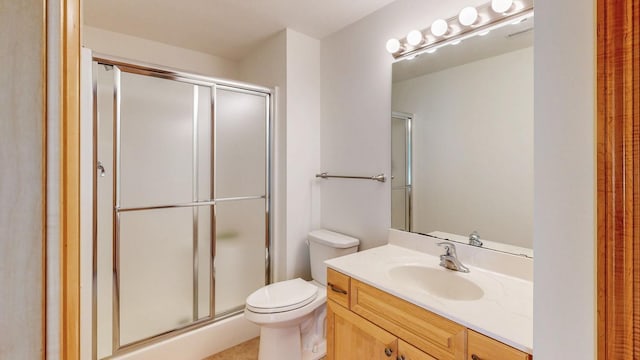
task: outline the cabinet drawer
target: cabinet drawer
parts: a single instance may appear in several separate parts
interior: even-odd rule
[[[466,328],[462,326],[415,305],[354,279],[351,279],[351,310],[390,332],[434,358],[442,360],[464,360],[466,355]]]
[[[500,342],[473,331],[469,329],[468,334],[468,360],[528,360],[532,359],[531,355],[527,354]]]
[[[349,309],[349,301],[350,301],[348,292],[350,288],[350,277],[327,267],[327,295],[328,299],[332,300],[341,305]]]

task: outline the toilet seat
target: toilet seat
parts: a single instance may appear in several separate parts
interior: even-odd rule
[[[284,312],[294,310],[302,307],[312,302],[318,295],[318,287],[300,278],[284,281],[268,285],[252,293],[246,300],[247,310],[257,313],[267,314]]]

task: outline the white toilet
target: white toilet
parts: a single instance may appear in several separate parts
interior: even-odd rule
[[[299,278],[270,284],[256,291],[247,297],[245,311],[246,319],[261,326],[259,352],[259,360],[318,360],[326,354],[325,326],[326,310],[326,269],[325,260],[357,252],[359,240],[355,238],[327,230],[322,229],[310,232],[308,236],[312,281],[306,281]]]

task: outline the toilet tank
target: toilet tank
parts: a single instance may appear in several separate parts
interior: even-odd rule
[[[308,235],[309,245],[309,252],[311,268],[311,274],[313,279],[321,284],[326,286],[326,266],[323,261],[333,258],[357,252],[359,240],[350,236],[323,229],[311,231]]]

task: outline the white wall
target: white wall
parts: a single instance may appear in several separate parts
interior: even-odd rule
[[[43,89],[46,85],[43,71],[44,61],[44,2],[39,0],[21,1],[0,0],[0,64],[4,65],[0,77],[0,174],[0,288],[0,359],[42,359],[44,352],[44,283],[44,218],[45,194],[43,190],[44,170],[45,102]]]
[[[413,231],[425,233],[438,230],[466,236],[476,229],[484,239],[533,248],[533,48],[529,47],[393,84],[392,110],[414,114],[413,129]]]
[[[534,168],[534,247],[535,254],[534,321],[534,349],[536,359],[595,359],[595,289],[594,144],[594,49],[595,29],[593,0],[537,0],[536,5],[536,35],[534,51],[535,73]],[[384,50],[384,43],[389,37],[402,36],[414,27],[423,28],[438,16],[449,16],[471,1],[454,1],[399,0],[322,41],[322,75],[321,162],[323,170],[366,174],[389,170],[389,123],[391,84],[391,58]],[[322,225],[362,238],[364,247],[370,247],[384,243],[390,219],[388,183],[381,187],[365,182],[336,182],[322,184]]]
[[[289,29],[286,29],[267,40],[261,46],[242,60],[240,66],[240,80],[277,88],[277,112],[274,131],[275,152],[273,159],[275,163],[272,189],[274,213],[274,227],[273,240],[276,245],[274,276],[277,281],[297,277],[309,278],[310,274],[306,236],[309,231],[319,226],[319,196],[314,176],[319,167],[320,119],[320,41]]]
[[[485,1],[454,0],[445,2],[434,0],[399,0],[322,40],[321,45],[321,170],[336,174],[348,174],[369,176],[383,172],[390,175],[391,56],[385,51],[385,43],[391,37],[402,37],[415,28],[423,28],[439,17],[448,17],[456,14],[459,9],[468,4],[480,4]],[[361,180],[338,180],[334,179],[321,182],[321,222],[323,227],[351,235],[361,240],[361,250],[386,243],[387,231],[390,225],[390,184]]]
[[[596,359],[596,314],[595,199],[595,48],[594,0],[537,0],[536,6],[535,67],[535,121],[534,166],[535,170],[534,237],[535,264],[534,269],[534,356],[539,359]]]
[[[84,25],[82,29],[82,40],[83,46],[88,47],[98,54],[104,54],[141,62],[163,66],[219,78],[237,79],[239,70],[237,62],[197,51],[173,46],[133,36]]]
[[[320,227],[320,204],[319,187],[315,177],[320,167],[320,41],[287,28],[287,60],[286,64],[287,74],[287,188],[287,278],[299,277],[310,278],[308,246],[306,244],[307,235],[310,230]]]

